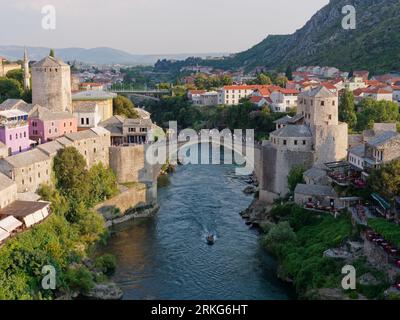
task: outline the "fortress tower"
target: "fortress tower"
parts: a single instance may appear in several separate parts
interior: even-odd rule
[[[323,168],[325,163],[336,161],[346,158],[348,143],[348,125],[338,121],[338,93],[328,90],[324,85],[299,94],[297,114],[292,118],[287,116],[276,121],[277,130],[271,133],[269,141],[264,142],[261,153],[262,169],[262,178],[260,182],[260,199],[270,202],[279,197],[284,197],[288,192],[287,178],[290,171],[294,166],[301,165],[307,169],[314,166]]]
[[[314,165],[319,166],[323,165],[324,163],[341,160],[347,158],[348,136],[348,124],[339,122],[338,115],[338,94],[329,90],[325,86],[321,86],[303,93],[299,97],[297,114],[304,117],[304,124],[310,127],[313,137],[314,159]]]
[[[71,73],[69,65],[51,56],[48,56],[40,61],[32,65],[32,100],[33,104],[38,104],[52,111],[65,111],[72,112],[71,83]]]

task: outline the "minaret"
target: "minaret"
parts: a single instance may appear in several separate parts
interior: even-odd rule
[[[30,79],[29,64],[27,50],[25,46],[24,55],[24,87],[25,91],[29,91],[30,89]]]

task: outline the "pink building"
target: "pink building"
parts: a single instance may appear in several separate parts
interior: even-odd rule
[[[30,149],[32,142],[29,138],[28,114],[19,110],[8,110],[4,111],[0,111],[0,141],[5,144],[8,150],[8,155],[13,155]]]
[[[67,112],[52,112],[46,108],[38,106],[36,110],[29,116],[29,135],[31,139],[36,141],[39,143],[44,143],[55,139],[63,135],[68,133],[77,132],[77,121],[75,117],[71,113]]]

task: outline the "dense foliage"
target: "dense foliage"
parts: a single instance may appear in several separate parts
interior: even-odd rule
[[[303,175],[305,171],[305,169],[303,165],[297,165],[299,166],[294,166],[290,171],[288,177],[287,175],[287,179],[289,190],[289,191],[293,193],[298,183],[304,183],[304,180]]]
[[[340,96],[339,103],[339,120],[348,124],[349,129],[353,129],[355,126],[357,122],[356,108],[355,107],[354,96],[352,92],[347,90],[345,90],[345,92]]]
[[[112,195],[116,190],[113,186],[117,186],[109,170],[99,165],[95,166],[88,172],[85,168],[85,164],[77,150],[71,147],[60,151],[55,158],[55,168],[56,188],[48,186],[42,186],[40,192],[42,199],[51,202],[52,213],[46,221],[40,224],[8,241],[0,250],[0,299],[47,299],[54,298],[55,293],[61,293],[79,289],[85,291],[93,287],[95,280],[88,268],[79,263],[87,256],[89,248],[96,242],[103,238],[105,231],[104,221],[102,217],[91,209],[93,202],[86,199],[88,192],[94,196],[95,201]],[[56,291],[44,290],[41,285],[43,276],[41,268],[46,265],[52,265],[56,271]],[[105,257],[97,262],[110,274],[113,269],[113,262],[111,257]],[[105,185],[100,187],[98,181]],[[64,164],[61,160],[69,162]]]
[[[400,160],[396,160],[383,164],[380,169],[373,170],[368,178],[368,185],[372,191],[376,192],[387,198],[388,200],[393,201],[396,196],[400,195]]]
[[[273,207],[269,214],[271,220],[277,224],[263,224],[265,235],[262,242],[266,248],[276,255],[281,265],[279,273],[280,277],[293,279],[296,290],[300,297],[312,299],[319,297],[318,290],[324,288],[341,288],[343,260],[324,257],[323,253],[328,249],[340,247],[346,239],[358,238],[359,230],[352,226],[350,217],[344,213],[339,218],[335,218],[328,214],[322,215],[299,207],[292,203],[283,203]],[[348,294],[350,298],[357,298],[359,293],[370,299],[381,297],[383,292],[389,285],[385,274],[369,265],[363,258],[359,258],[350,263],[356,267],[358,277],[368,273],[372,274],[379,282],[373,285],[357,284],[357,289],[348,293],[343,292],[343,295]],[[379,228],[383,233],[385,228],[390,229],[388,233],[388,239],[397,227],[381,219],[376,225],[385,224],[384,228]]]
[[[221,130],[227,128],[231,130],[238,129],[254,129],[256,138],[260,140],[267,138],[269,133],[275,129],[274,121],[284,116],[286,113],[270,113],[269,108],[260,109],[256,107],[247,100],[245,100],[238,105],[230,106],[221,105],[217,106],[193,106],[185,96],[176,96],[174,97],[164,97],[159,102],[149,101],[147,104],[147,109],[152,115],[152,119],[163,127],[168,128],[168,121],[177,121],[180,129],[187,128],[192,128],[196,130],[205,129],[217,129]]]
[[[118,96],[113,99],[113,114],[115,115],[119,115],[124,116],[127,118],[138,118],[139,116],[135,109],[134,110],[135,107],[132,101],[129,99],[123,96]]]
[[[358,106],[360,110],[357,114],[357,119],[356,130],[360,132],[366,129],[371,129],[376,121],[378,123],[385,122],[396,122],[400,121],[399,109],[399,105],[397,103],[389,101],[377,101],[371,98],[367,98],[362,100]]]

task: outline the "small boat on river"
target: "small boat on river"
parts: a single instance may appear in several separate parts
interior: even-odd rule
[[[206,237],[207,243],[209,245],[213,245],[215,241],[215,239],[214,235],[211,234]]]

